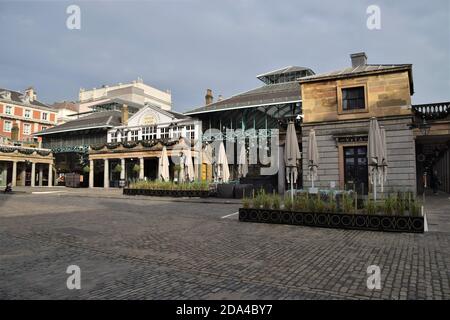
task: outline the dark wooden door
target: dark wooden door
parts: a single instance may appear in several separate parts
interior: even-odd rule
[[[344,147],[344,174],[345,178],[344,182],[347,190],[351,189],[356,191],[359,194],[368,194],[368,176],[367,153],[367,146],[353,146],[351,147]]]

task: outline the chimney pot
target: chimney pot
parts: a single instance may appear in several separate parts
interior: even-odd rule
[[[205,104],[208,105],[212,103],[213,103],[213,98],[212,91],[211,89],[207,89],[205,97]]]
[[[128,106],[125,104],[122,105],[121,113],[122,111],[121,118],[122,125],[127,125],[128,123],[129,114],[128,110]]]
[[[362,66],[367,64],[367,56],[365,52],[361,52],[359,53],[355,53],[350,55],[352,64],[352,67],[355,68],[359,66]]]

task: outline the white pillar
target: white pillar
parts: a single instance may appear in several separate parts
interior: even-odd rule
[[[26,186],[26,163],[21,163],[20,170],[20,185],[22,186]]]
[[[15,161],[13,161],[12,174],[12,179],[11,184],[12,182],[12,187],[15,187],[17,184],[17,162]]]
[[[31,187],[35,187],[36,174],[35,169],[35,165],[37,165],[33,162],[32,161],[31,168]]]
[[[125,159],[123,158],[121,159],[119,160],[121,160],[121,164],[122,170],[120,173],[120,178],[121,180],[125,180],[125,173],[126,175],[125,169],[126,171],[125,164]]]
[[[139,158],[140,162],[140,164],[139,179],[142,180],[144,179],[144,158]]]
[[[94,160],[90,160],[89,169],[89,188],[93,188],[94,186]]]
[[[41,163],[39,166],[39,186],[42,187],[43,185],[43,166]]]
[[[108,159],[104,159],[104,188],[109,188],[109,161]]]
[[[48,171],[49,169],[48,176],[48,185],[50,188],[53,184],[53,165],[51,162],[49,165]]]

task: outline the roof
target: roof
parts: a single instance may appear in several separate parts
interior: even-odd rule
[[[5,92],[10,92],[11,96],[10,99],[11,100],[3,98],[0,94],[0,101],[3,101],[7,103],[11,101],[16,104],[27,106],[31,106],[31,107],[48,111],[54,111],[52,108],[36,99],[32,101],[24,101],[23,98],[25,94],[18,91],[11,90],[2,88],[0,88],[0,93]]]
[[[301,83],[307,83],[311,82],[328,80],[340,78],[345,78],[352,77],[363,76],[371,74],[377,74],[391,72],[404,71],[408,71],[410,79],[411,94],[415,91],[413,90],[412,69],[412,64],[366,64],[355,67],[350,67],[334,71],[318,74],[300,78],[297,80]]]
[[[61,102],[57,102],[53,103],[50,107],[57,110],[62,109],[66,109],[76,112],[80,111],[79,110],[79,106],[77,103],[70,101],[63,101]]]
[[[271,84],[294,81],[298,78],[307,76],[315,74],[310,68],[295,66],[289,66],[283,68],[268,72],[257,76],[258,79],[267,84]]]
[[[212,103],[208,105],[194,109],[184,113],[187,115],[211,112],[216,111],[230,110],[238,108],[244,108],[255,107],[263,105],[271,105],[288,103],[301,101],[300,92],[300,86],[299,82],[296,81],[292,82],[287,82],[283,83],[266,85],[238,94],[226,99]]]
[[[78,119],[72,120],[62,124],[45,130],[37,133],[34,135],[39,136],[57,133],[75,131],[98,128],[110,128],[121,124],[121,112],[117,110],[110,110],[108,111],[103,111],[95,112],[89,115],[84,116]]]

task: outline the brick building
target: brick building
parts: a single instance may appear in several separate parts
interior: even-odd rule
[[[37,100],[36,93],[31,86],[23,93],[7,89],[0,88],[0,136],[8,138],[17,141],[33,141],[34,137],[34,133],[53,127],[57,124],[57,112],[45,104]]]

